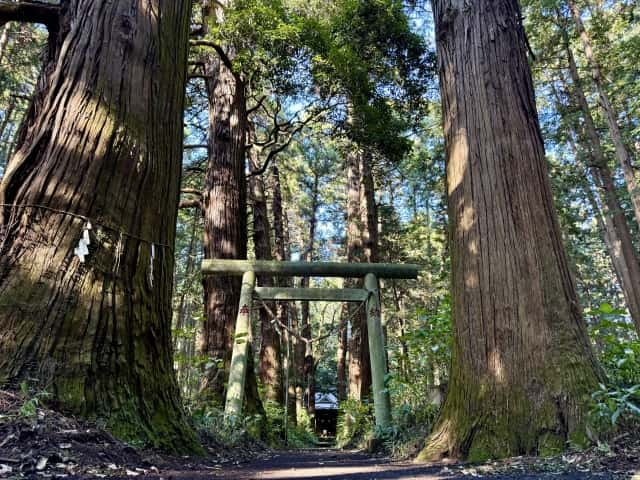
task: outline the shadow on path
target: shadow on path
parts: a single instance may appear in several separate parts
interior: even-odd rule
[[[197,479],[212,478],[220,480],[278,480],[301,479],[345,480],[433,480],[479,478],[479,476],[465,475],[451,472],[442,465],[434,465],[430,464],[420,465],[407,462],[392,462],[387,459],[372,457],[361,452],[343,451],[328,449],[293,451],[280,452],[267,459],[252,462],[224,471],[201,473],[173,473],[169,478],[182,479]],[[606,474],[593,474],[576,472],[567,474],[544,474],[538,473],[514,475],[499,475],[488,477],[494,480],[518,480],[551,479],[564,480],[608,479],[621,478]]]

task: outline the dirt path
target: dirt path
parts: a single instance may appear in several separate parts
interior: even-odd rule
[[[394,462],[384,459],[372,457],[358,452],[322,449],[315,450],[280,452],[266,459],[259,460],[222,471],[197,472],[167,472],[162,476],[166,479],[195,479],[214,478],[220,480],[276,480],[299,479],[348,480],[432,480],[474,478],[485,477],[469,467],[467,472],[460,472],[459,468],[454,469],[441,465],[418,465],[410,463]],[[521,480],[548,479],[576,480],[589,479],[615,479],[624,477],[601,473],[595,474],[576,472],[564,474],[544,474],[494,475],[487,477],[496,480],[506,480],[517,479]]]

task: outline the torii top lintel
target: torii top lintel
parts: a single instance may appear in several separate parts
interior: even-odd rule
[[[241,275],[245,272],[252,271],[258,274],[267,274],[275,276],[334,277],[357,278],[372,274],[379,278],[396,279],[414,279],[418,277],[419,266],[412,264],[358,263],[324,262],[269,261],[263,260],[249,260],[205,259],[202,263],[202,273],[206,275]]]

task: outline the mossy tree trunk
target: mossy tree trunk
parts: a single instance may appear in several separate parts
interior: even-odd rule
[[[117,436],[141,440],[155,446],[184,451],[195,448],[195,438],[185,423],[173,370],[170,339],[174,241],[181,167],[182,122],[190,7],[191,1],[157,1],[117,0],[106,2],[72,0],[63,3],[59,18],[48,20],[59,28],[50,29],[50,47],[43,74],[21,133],[17,150],[0,187],[0,201],[14,206],[2,208],[0,238],[0,382],[3,386],[35,381],[35,387],[49,391],[53,404],[64,411],[103,421]],[[88,219],[91,223],[89,251],[83,261],[74,253]]]
[[[600,372],[590,347],[554,211],[543,144],[539,126],[518,0],[433,0],[445,131],[453,293],[454,343],[449,393],[441,414],[420,459],[446,455],[477,460],[529,453],[544,454],[564,449],[569,441],[584,442],[590,393],[597,388]]]

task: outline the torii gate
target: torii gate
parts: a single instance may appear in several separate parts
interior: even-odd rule
[[[389,394],[385,387],[386,365],[384,351],[384,340],[381,319],[381,308],[378,284],[378,278],[401,279],[416,279],[420,267],[409,264],[315,262],[224,260],[203,260],[201,272],[205,275],[242,275],[242,284],[239,308],[236,323],[233,350],[225,404],[225,417],[235,417],[241,414],[245,387],[249,341],[251,333],[251,310],[254,294],[265,300],[290,301],[308,301],[365,302],[373,389],[375,420],[377,426],[385,427],[391,424],[391,410]],[[256,286],[256,274],[264,274],[272,276],[333,277],[364,278],[364,289],[289,288],[265,287]]]

